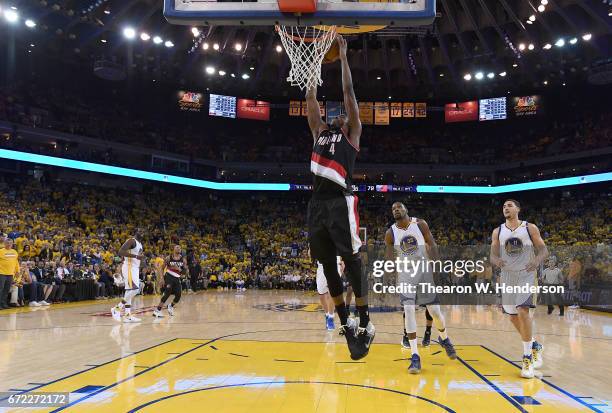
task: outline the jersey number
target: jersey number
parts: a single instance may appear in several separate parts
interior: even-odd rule
[[[335,143],[332,143],[329,149],[329,151],[331,154],[335,154]]]

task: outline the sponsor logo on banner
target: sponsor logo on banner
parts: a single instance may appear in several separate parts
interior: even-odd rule
[[[248,99],[237,99],[237,117],[246,119],[259,120],[269,121],[270,117],[270,102],[252,100]]]
[[[532,116],[537,115],[541,113],[541,107],[540,96],[534,95],[528,96],[515,97],[512,99],[514,114],[517,117],[528,116]]]
[[[191,111],[200,112],[203,105],[202,101],[204,96],[201,93],[185,91],[179,91],[178,95],[179,99],[178,104],[180,110],[185,111]]]
[[[427,116],[427,104],[425,103],[416,103],[415,106],[416,110],[415,111],[415,117],[418,118],[426,118]]]
[[[477,101],[469,101],[465,102],[445,104],[445,122],[448,123],[457,122],[474,121],[478,120],[479,112],[479,106]]]

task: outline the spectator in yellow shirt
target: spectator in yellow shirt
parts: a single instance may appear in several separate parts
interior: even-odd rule
[[[13,240],[5,236],[4,240],[4,244],[3,248],[0,248],[0,310],[9,308],[8,301],[8,297],[14,277],[19,273],[18,253],[13,247]]]

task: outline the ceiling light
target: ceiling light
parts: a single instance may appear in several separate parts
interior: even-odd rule
[[[482,80],[484,77],[484,76],[483,72],[478,72],[475,74],[475,78],[478,80]]]
[[[32,28],[36,27],[36,23],[32,20],[31,19],[27,19],[25,22],[25,24],[28,28]]]
[[[577,43],[578,41],[578,39],[574,37],[575,38],[570,39],[569,42],[569,43],[573,45]]]
[[[134,39],[136,35],[136,32],[134,28],[130,27],[126,27],[125,29],[124,27],[123,33],[124,37],[131,40],[132,39]]]
[[[198,28],[197,27],[193,27],[192,26],[191,31],[194,37],[198,37],[200,34],[200,32]]]
[[[472,75],[468,73],[469,74],[465,74],[463,78],[465,79],[463,80],[470,81],[472,79]]]
[[[276,52],[281,53],[282,51],[283,50],[281,45],[277,45],[276,48]]]
[[[526,23],[529,24],[533,24],[533,22],[529,20],[527,20]]]
[[[530,50],[534,50],[535,47],[534,44],[529,44],[528,49]]]
[[[381,76],[377,76],[376,78],[377,80],[381,80],[382,79]]]
[[[585,41],[590,41],[592,37],[592,34],[588,33],[582,36],[582,39]]]
[[[520,43],[518,47],[520,51],[521,51],[525,50],[526,46],[524,43]]]
[[[236,43],[234,47],[236,51],[241,51],[243,46],[242,45],[241,43]]]
[[[504,72],[499,73],[499,76],[504,77],[508,74],[504,71]]]
[[[548,83],[548,81],[546,80],[542,83],[545,85],[549,84]]]
[[[6,20],[10,23],[14,23],[18,21],[19,17],[18,13],[16,11],[8,9],[10,10],[4,10],[4,16]]]
[[[388,96],[388,99],[391,100],[392,98],[392,96]]]
[[[163,41],[161,37],[157,36],[156,36],[153,38],[153,42],[156,44],[161,44]]]
[[[250,78],[250,77],[249,75],[245,73],[245,74],[242,75],[242,79],[246,80]]]
[[[515,63],[512,65],[514,68],[518,67],[518,65],[519,64]]]
[[[144,32],[142,33],[141,33],[140,37],[142,41],[146,41],[150,40],[150,35],[148,33]]]
[[[109,15],[110,15],[111,11],[110,13],[110,10],[104,10],[104,14]]]
[[[214,74],[216,70],[215,69],[215,68],[211,66],[207,66],[205,69],[206,73],[209,74]]]
[[[445,74],[441,73],[440,72],[439,77],[444,77],[444,75]]]
[[[107,43],[107,40],[105,39],[101,39],[102,44],[103,43]]]
[[[209,48],[209,44],[206,42],[204,42],[202,46],[203,50],[208,50]]]
[[[561,38],[560,40],[559,38],[555,44],[555,46],[559,47],[563,47],[565,44],[565,40]]]
[[[173,42],[168,40],[169,41],[167,41],[164,43],[165,47],[170,48],[174,46]]]
[[[530,17],[529,15],[529,21],[535,22],[534,21],[536,20],[536,16],[535,15],[531,15]]]
[[[219,45],[218,43],[214,43],[213,45],[213,49],[217,51],[219,50]]]
[[[234,78],[237,76],[233,73],[232,72],[230,76],[233,78]]]
[[[537,9],[538,11],[542,13],[543,12],[545,11],[545,6],[543,5],[539,5]]]
[[[489,72],[487,75],[487,76],[489,79],[493,79],[495,76],[496,75],[492,72]]]
[[[548,50],[552,48],[552,45],[550,43],[546,43],[543,47],[543,49]]]
[[[221,70],[217,73],[221,76],[225,76],[226,74],[226,72],[222,70]]]
[[[548,5],[548,0],[541,0],[541,5],[545,5],[544,6]]]
[[[255,67],[251,66],[250,69],[251,71],[255,70]]]

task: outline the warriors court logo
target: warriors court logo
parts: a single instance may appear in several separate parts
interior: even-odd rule
[[[403,237],[400,242],[400,248],[402,252],[408,255],[414,255],[417,251],[418,247],[418,243],[415,237],[410,235],[406,235],[408,236]]]
[[[518,238],[509,238],[505,243],[505,249],[506,253],[510,256],[515,256],[520,255],[523,249],[523,245],[521,240]]]

